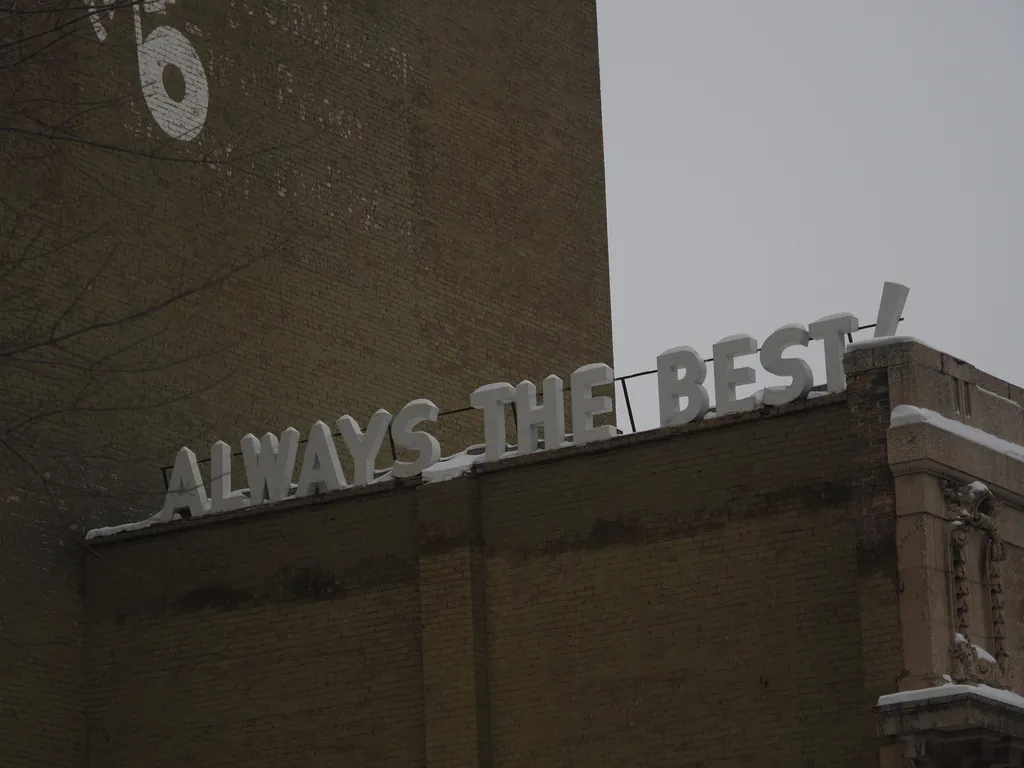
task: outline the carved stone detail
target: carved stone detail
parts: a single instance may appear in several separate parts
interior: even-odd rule
[[[1001,565],[1006,556],[1006,550],[994,520],[995,498],[991,491],[980,481],[958,486],[943,480],[943,490],[948,510],[953,518],[951,537],[953,605],[955,613],[953,624],[957,634],[950,649],[952,682],[966,684],[986,684],[994,687],[1008,688],[1010,672],[1010,656],[1006,649]],[[980,656],[977,648],[970,640],[970,586],[967,574],[967,543],[973,530],[981,531],[987,538],[986,556],[989,590],[989,601],[994,641],[993,655],[995,662]]]

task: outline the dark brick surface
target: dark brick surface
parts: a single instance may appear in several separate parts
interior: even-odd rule
[[[886,392],[877,382],[840,397],[795,406],[778,415],[753,414],[489,465],[471,476],[440,484],[366,491],[265,513],[186,523],[98,543],[88,567],[88,714],[93,765],[301,766],[334,764],[436,766],[463,765],[865,766],[877,763],[869,701],[895,689],[901,658],[894,552],[878,544],[886,536],[884,461],[859,413]]]
[[[149,516],[161,504],[161,471],[183,443],[206,457],[210,441],[293,426],[305,433],[313,421],[351,414],[363,423],[376,408],[398,409],[412,398],[430,397],[442,408],[465,406],[474,387],[496,380],[536,380],[594,361],[612,362],[595,3],[530,0],[506,4],[479,0],[204,3],[182,0],[144,25],[169,24],[194,42],[211,85],[208,123],[195,143],[172,144],[158,131],[141,98],[130,9],[118,4],[106,43],[95,42],[86,22],[18,75],[25,96],[53,99],[39,114],[89,140],[48,142],[5,133],[0,137],[3,342],[45,331],[70,307],[62,328],[78,328],[154,304],[228,266],[261,255],[265,257],[231,282],[141,321],[76,338],[74,359],[89,361],[126,350],[95,370],[5,365],[0,425],[51,412],[17,438],[34,470],[5,450],[0,505],[0,740],[5,768],[79,768],[86,763],[79,646],[84,529]],[[231,749],[281,765],[302,730],[308,750],[346,755],[356,765],[414,762],[422,747],[421,724],[352,736],[353,747],[335,739],[331,718],[375,723],[422,709],[416,648],[405,635],[419,599],[406,559],[389,552],[343,567],[284,553],[278,565],[296,572],[214,584],[202,580],[167,606],[187,626],[202,628],[208,611],[257,618],[271,601],[304,615],[334,607],[340,614],[322,617],[320,646],[296,639],[300,655],[334,654],[332,674],[310,665],[308,702],[297,708],[286,698]],[[215,718],[248,719],[256,709],[213,715],[221,693],[199,694],[217,654],[201,633],[163,647],[160,612],[150,635],[97,653],[87,688],[94,693],[154,657],[208,660],[131,684],[156,706],[179,684],[159,713],[127,697],[88,737],[96,763],[179,758],[196,766],[226,743]],[[255,706],[290,678],[244,677],[293,653],[279,635],[284,619],[253,635],[223,625],[249,652],[270,653],[217,674],[252,688],[243,697]],[[185,718],[181,748],[152,741],[130,725],[135,717],[160,719],[177,707]],[[448,418],[436,430],[450,452],[478,439],[483,426],[473,414]],[[306,731],[320,689],[326,698],[361,675],[365,677],[319,725],[325,742]],[[109,583],[114,592],[150,579],[132,564]],[[365,592],[366,616],[353,622],[349,602]],[[8,273],[10,257],[51,252]],[[41,491],[36,468],[50,478],[53,500]],[[186,545],[181,562],[198,557]]]

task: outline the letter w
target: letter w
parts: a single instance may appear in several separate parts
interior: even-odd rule
[[[265,434],[261,441],[251,434],[247,434],[241,441],[243,457],[249,488],[251,504],[256,505],[268,501],[272,503],[283,500],[290,495],[299,439],[299,432],[290,426],[281,434],[280,447],[277,437],[271,433]]]

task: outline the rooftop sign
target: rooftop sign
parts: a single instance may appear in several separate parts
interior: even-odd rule
[[[441,460],[441,448],[437,438],[418,427],[437,420],[439,408],[429,400],[417,398],[394,415],[379,409],[362,429],[354,418],[345,414],[335,424],[354,465],[352,478],[345,477],[330,426],[319,420],[310,429],[297,481],[293,483],[301,434],[290,426],[278,436],[270,432],[260,438],[248,433],[240,442],[248,490],[232,490],[230,445],[220,440],[212,445],[209,495],[193,451],[184,446],[177,454],[163,507],[156,520],[168,521],[179,511],[195,517],[374,483],[376,459],[390,428],[395,446],[416,457],[410,461],[396,460],[388,474],[399,479],[417,476]],[[843,360],[847,337],[860,328],[858,319],[850,313],[840,313],[803,325],[785,325],[771,333],[760,346],[754,337],[743,334],[725,337],[712,346],[716,412],[724,414],[753,410],[761,405],[778,406],[808,397],[814,385],[811,367],[802,359],[783,356],[792,347],[807,347],[812,339],[823,341],[827,392],[840,392],[846,388]],[[469,396],[472,407],[482,411],[486,460],[538,452],[542,433],[545,449],[565,446],[564,380],[552,374],[543,380],[540,402],[536,385],[528,380],[515,385],[504,382],[481,386]],[[667,350],[657,357],[657,382],[661,426],[681,425],[704,417],[710,409],[710,396],[705,384],[708,363],[693,348],[684,346]],[[615,383],[613,368],[600,363],[582,366],[570,375],[570,422],[575,446],[613,438],[618,433],[614,425],[595,426],[596,417],[612,412],[612,397],[594,395],[594,389]],[[904,285],[885,283],[874,332],[875,338],[895,335],[909,291]],[[788,380],[789,384],[764,388],[755,395],[739,398],[736,387],[756,384],[756,369],[739,363],[741,358],[756,356],[766,372]],[[509,453],[505,433],[506,407],[515,404],[518,445]]]

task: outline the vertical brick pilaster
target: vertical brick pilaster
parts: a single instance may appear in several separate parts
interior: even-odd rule
[[[888,462],[887,434],[891,411],[889,370],[885,362],[876,362],[870,348],[847,353],[844,363],[847,376],[847,400],[849,419],[851,459],[856,467],[852,504],[859,576],[859,595],[861,626],[861,641],[866,711],[871,712],[879,696],[897,691],[905,670],[899,611],[900,581],[897,562],[895,484]],[[866,765],[880,765],[886,758],[873,743],[874,723],[872,717],[863,720]]]
[[[452,766],[490,766],[487,710],[485,609],[479,533],[479,513],[476,478],[468,478],[419,487],[417,496],[420,554],[420,582],[426,750],[426,768],[445,768]]]

